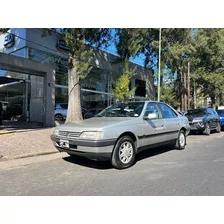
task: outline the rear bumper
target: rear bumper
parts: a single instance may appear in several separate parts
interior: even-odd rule
[[[106,160],[110,159],[113,149],[115,142],[116,144],[116,139],[103,140],[97,141],[89,141],[77,140],[60,137],[53,135],[51,135],[51,140],[53,141],[54,145],[59,152],[66,152],[70,154],[81,156],[91,159],[98,160]],[[69,142],[69,146],[68,148],[60,147],[60,143],[59,145],[60,140],[68,140]]]

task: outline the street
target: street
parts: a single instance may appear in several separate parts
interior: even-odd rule
[[[224,132],[221,133],[213,133],[209,136],[196,134],[187,137],[187,145],[185,149],[180,151],[167,147],[162,147],[145,151],[138,154],[136,164],[128,169],[122,170],[117,170],[112,167],[109,162],[99,162],[93,161],[83,158],[72,158],[63,153],[58,153],[50,155],[5,161],[0,162],[0,196],[11,196],[20,195],[25,196],[30,195],[57,196],[61,195],[76,196],[88,195],[105,196],[125,196],[140,195],[145,196],[176,195],[180,196],[189,195],[203,195],[207,196],[212,195],[224,195]]]

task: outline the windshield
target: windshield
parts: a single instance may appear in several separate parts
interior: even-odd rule
[[[189,110],[184,114],[188,116],[194,115],[192,116],[202,116],[206,115],[206,111],[208,110],[205,109],[196,109],[192,110]]]
[[[96,117],[139,117],[142,111],[144,104],[144,102],[130,102],[126,103],[119,103],[108,107],[98,114],[97,113]]]
[[[220,117],[224,117],[224,110],[217,110],[217,112]]]

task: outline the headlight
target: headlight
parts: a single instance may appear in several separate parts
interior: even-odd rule
[[[204,121],[201,119],[194,119],[193,122],[203,123],[202,122]]]
[[[103,133],[101,132],[82,132],[82,133],[79,138],[82,139],[94,140],[98,140],[102,139]]]
[[[55,135],[59,135],[59,130],[56,128],[55,127],[53,134]]]

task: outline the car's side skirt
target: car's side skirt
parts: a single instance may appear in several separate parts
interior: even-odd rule
[[[161,142],[154,144],[149,145],[140,147],[137,149],[137,153],[138,153],[145,150],[158,147],[161,146],[172,144],[175,144],[177,139],[173,139],[175,140],[172,140]]]

